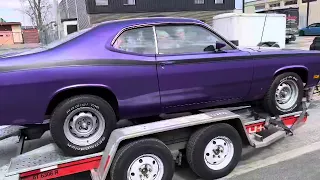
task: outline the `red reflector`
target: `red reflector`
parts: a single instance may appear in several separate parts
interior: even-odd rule
[[[264,128],[264,122],[259,122],[261,123],[258,123],[247,125],[245,127],[247,131],[249,134],[254,133],[256,133],[262,131]]]

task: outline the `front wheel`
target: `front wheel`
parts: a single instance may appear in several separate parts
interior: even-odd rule
[[[300,31],[299,32],[299,36],[305,36],[305,32],[302,30]]]
[[[264,99],[264,103],[265,109],[273,115],[279,115],[292,112],[298,110],[301,106],[303,95],[303,82],[299,75],[295,73],[291,72],[287,72],[277,76],[274,80],[266,95]]]
[[[50,120],[50,128],[51,134],[55,142],[62,151],[69,155],[76,156],[90,154],[102,151],[105,147],[111,133],[116,127],[116,116],[114,111],[110,104],[101,98],[96,96],[88,95],[80,95],[68,99],[59,104],[55,110]]]
[[[210,126],[201,129],[195,132],[190,138],[187,145],[187,159],[190,166],[193,171],[199,176],[204,179],[215,179],[223,177],[227,175],[235,168],[239,161],[241,157],[242,147],[242,141],[238,133],[235,128],[228,124],[214,124]]]

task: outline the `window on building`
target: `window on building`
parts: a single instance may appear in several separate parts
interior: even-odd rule
[[[255,10],[261,10],[265,9],[265,5],[257,5],[256,7],[255,5]]]
[[[101,6],[108,5],[108,1],[110,0],[95,0],[96,2],[96,3],[97,6]]]
[[[188,54],[203,53],[207,51],[210,46],[215,46],[217,42],[226,43],[212,32],[200,26],[194,25],[171,25],[169,26],[162,26],[156,27],[156,30],[159,54]],[[231,46],[227,45],[220,50],[228,50],[233,49]]]
[[[136,4],[135,0],[123,0],[125,1],[124,4],[127,5],[135,5]]]
[[[156,52],[155,40],[154,33],[152,27],[142,27],[144,28],[139,28],[126,31],[119,36],[115,42],[114,41],[113,47],[120,50],[142,54],[155,54]]]
[[[285,6],[290,5],[292,5],[297,4],[297,0],[288,0],[290,1],[285,1]]]
[[[204,4],[205,2],[205,0],[194,0],[194,3],[197,4]]]
[[[215,0],[215,4],[223,4],[224,2],[224,0]]]
[[[271,8],[276,7],[280,7],[280,3],[271,3],[273,4],[269,4],[269,5]]]

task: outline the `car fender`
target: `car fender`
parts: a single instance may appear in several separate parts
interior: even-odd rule
[[[307,70],[305,71],[309,72],[309,70],[306,66],[300,65],[291,65],[289,66],[285,66],[278,69],[274,72],[273,76],[276,76],[279,72],[284,71],[291,69],[298,69],[296,68]]]
[[[50,100],[51,100],[58,94],[64,91],[78,88],[87,87],[85,88],[90,87],[95,87],[104,88],[112,92],[111,88],[109,86],[101,84],[78,84],[74,85],[66,86],[62,88],[61,88],[56,91],[51,95]]]

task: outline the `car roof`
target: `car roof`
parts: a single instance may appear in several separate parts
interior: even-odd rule
[[[128,27],[133,26],[148,24],[157,24],[176,23],[199,23],[203,24],[204,23],[199,20],[190,18],[174,17],[150,17],[146,18],[135,18],[118,20],[108,21],[97,24],[96,25],[96,26],[100,26],[111,25],[119,31],[123,29]]]

